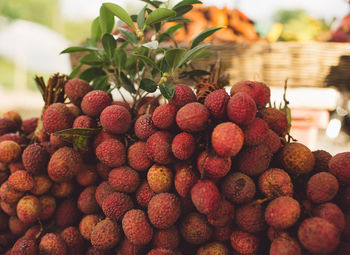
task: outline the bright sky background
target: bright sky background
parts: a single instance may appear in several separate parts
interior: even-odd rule
[[[309,14],[317,18],[325,18],[330,21],[333,17],[340,18],[349,12],[349,8],[346,0],[202,0],[203,3],[207,5],[216,5],[221,7],[225,5],[229,7],[237,7],[254,20],[260,22],[268,20],[277,10],[282,8],[287,9],[294,9],[301,8],[307,10]],[[73,19],[77,19],[94,18],[98,16],[99,12],[99,8],[102,2],[113,2],[123,6],[125,8],[131,12],[143,7],[145,3],[137,0],[111,0],[107,1],[103,0],[60,0],[61,2],[62,13],[67,17]],[[173,0],[172,2],[178,2],[177,0]]]

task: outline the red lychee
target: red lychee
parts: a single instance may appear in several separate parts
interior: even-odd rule
[[[234,230],[231,235],[230,238],[230,242],[233,249],[240,254],[248,254],[246,255],[253,254],[257,254],[260,244],[260,239],[257,235],[239,230]]]
[[[112,188],[117,191],[129,193],[133,192],[136,190],[140,183],[140,178],[138,173],[134,170],[129,167],[125,166],[121,166],[123,167],[116,168],[111,170],[109,174],[108,181]]]
[[[124,144],[119,141],[120,140],[114,139],[107,139],[98,145],[96,149],[96,155],[100,162],[110,167],[119,167],[123,165],[126,161],[126,150]]]
[[[312,212],[313,216],[323,218],[327,220],[331,223],[335,225],[339,230],[341,233],[344,229],[345,225],[345,218],[344,214],[341,210],[336,204],[327,202],[329,203],[327,203],[321,204],[316,207],[312,209]]]
[[[43,124],[45,131],[49,133],[53,133],[61,130],[71,128],[73,124],[74,118],[72,114],[66,106],[65,104],[61,103],[52,103],[45,111],[43,117]]]
[[[73,124],[73,128],[96,128],[97,125],[95,120],[89,116],[85,115],[81,115],[74,120]]]
[[[102,126],[106,131],[111,133],[114,134],[123,134],[128,131],[129,128],[131,123],[131,115],[129,111],[125,109],[125,107],[120,106],[116,105],[112,105],[107,107],[102,111],[102,112],[100,116],[100,121]]]
[[[105,219],[99,222],[93,227],[90,238],[92,246],[98,249],[109,249],[117,245],[120,240],[122,236],[121,229],[119,225],[115,222],[112,220],[108,218]]]
[[[8,184],[13,188],[18,191],[26,191],[31,190],[34,186],[34,180],[32,176],[28,174],[28,172],[24,170],[18,170],[10,175],[8,179]]]
[[[176,173],[174,182],[175,188],[178,193],[181,197],[187,197],[187,194],[188,196],[190,190],[196,182],[197,182],[198,178],[192,168],[193,167],[187,166],[189,167],[184,167],[178,170]]]
[[[110,95],[103,91],[99,90],[95,90],[88,92],[83,98],[81,104],[81,108],[84,114],[85,114],[91,117],[98,117],[103,110],[105,108],[110,105],[112,101]]]
[[[213,232],[212,228],[206,219],[204,215],[197,213],[191,213],[184,216],[184,217],[181,222],[180,229],[181,234],[185,241],[191,244],[201,244],[207,242],[210,238]]]
[[[141,115],[141,116],[137,118],[134,127],[134,132],[137,137],[142,140],[145,140],[153,134],[158,130],[154,125],[152,119],[152,115],[150,114],[144,114],[146,115]]]
[[[219,156],[213,152],[210,152],[204,151],[198,156],[197,163],[197,168],[203,177],[204,176],[211,178],[219,178],[223,177],[230,171],[231,167],[231,158],[229,157],[223,157]]]
[[[214,212],[215,211],[219,208],[220,204],[220,193],[217,187],[212,181],[208,180],[200,180],[192,187],[191,192],[191,199],[196,208],[199,212],[207,215]]]
[[[154,111],[152,115],[152,119],[154,126],[160,129],[168,129],[174,125],[175,123],[175,119],[177,110],[176,106],[169,104],[165,104],[157,107]]]
[[[243,92],[238,92],[229,99],[227,106],[227,115],[229,119],[230,120],[238,125],[246,125],[253,121],[256,115],[257,109],[256,105],[254,101],[247,93]]]
[[[231,223],[234,218],[235,214],[235,207],[228,201],[224,199],[220,201],[220,205],[218,209],[215,211],[207,215],[207,219],[210,224],[216,227],[222,227]]]
[[[270,129],[271,129],[279,135],[282,135],[286,133],[288,128],[288,121],[286,115],[281,111],[275,108],[264,108],[260,110],[261,117],[267,123]]]
[[[270,151],[266,145],[262,144],[261,144],[257,146],[247,147],[241,150],[242,151],[238,154],[237,165],[239,170],[244,173],[250,176],[255,176],[260,174],[265,170],[267,169],[270,163],[271,159],[271,155]]]
[[[226,115],[227,109],[227,104],[230,98],[230,97],[224,89],[220,89],[212,92],[205,98],[204,103],[204,104],[208,109],[212,117],[216,119],[222,120],[226,118],[228,116]]]
[[[256,201],[241,206],[236,209],[235,221],[237,226],[242,230],[251,233],[256,233],[262,231],[266,226],[266,224],[264,218],[264,211],[261,205],[261,204]]]
[[[146,146],[146,152],[148,157],[153,161],[160,164],[168,164],[172,162],[173,158],[172,152],[171,149],[171,145],[173,136],[170,132],[164,131],[158,131],[152,135],[147,139]]]
[[[73,78],[66,83],[64,88],[65,92],[65,93],[71,102],[78,106],[80,106],[80,104],[83,98],[86,94],[92,90],[92,88],[89,84],[89,83],[83,80],[77,78]]]
[[[195,132],[203,131],[206,127],[209,119],[210,114],[207,108],[202,104],[195,102],[193,102],[185,105],[179,109],[176,115],[176,122],[180,129],[184,131],[192,133]]]
[[[350,183],[350,152],[342,152],[344,153],[339,153],[332,157],[329,162],[329,166],[330,172],[334,174],[338,179],[341,182],[348,184]]]
[[[265,196],[269,198],[281,196],[293,196],[293,184],[291,179],[287,172],[281,169],[277,168],[273,168],[266,170],[259,178],[259,182],[258,180],[260,190]]]
[[[193,135],[189,133],[185,132],[181,132],[175,136],[172,142],[172,151],[174,155],[177,159],[183,160],[187,160],[188,159],[192,156],[195,151],[196,147],[195,139]]]
[[[178,108],[180,108],[185,105],[189,103],[194,102],[196,101],[196,97],[193,91],[189,86],[182,84],[178,84],[176,85],[175,86],[175,90],[173,98],[169,100],[169,104],[174,105]]]
[[[250,177],[240,172],[236,172],[226,176],[221,185],[221,189],[224,196],[229,200],[234,203],[240,204],[249,202],[254,196],[256,191],[255,183],[253,181]]]
[[[143,245],[147,244],[151,241],[153,234],[153,229],[150,225],[147,218],[146,214],[141,210],[137,209],[132,209],[127,212],[124,216],[122,220],[122,227],[125,235],[128,239],[131,242],[136,245]]]
[[[134,206],[133,202],[130,196],[126,194],[119,192],[113,192],[113,193],[107,196],[103,201],[102,205],[102,209],[105,215],[110,218],[117,221],[121,220],[124,215],[127,211],[132,209]]]
[[[339,185],[336,177],[330,173],[326,172],[321,172],[314,175],[308,180],[306,190],[306,194],[309,200],[310,200],[315,203],[321,203],[329,201],[333,199],[337,193],[339,188]]]
[[[255,118],[252,122],[247,125],[243,130],[244,136],[244,143],[249,146],[252,146],[261,144],[266,138],[267,137],[269,128],[266,122],[260,118]]]
[[[129,165],[134,169],[138,171],[144,171],[148,169],[151,165],[152,163],[150,159],[148,157],[146,151],[146,143],[141,141],[140,141],[131,145],[128,149],[127,156]]]

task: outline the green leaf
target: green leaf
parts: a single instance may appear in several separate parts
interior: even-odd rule
[[[100,8],[100,14],[99,19],[101,30],[103,34],[107,33],[111,33],[113,29],[115,20],[113,14],[109,11],[102,5]]]
[[[152,49],[154,50],[158,48],[159,44],[158,41],[150,41],[150,42],[142,44],[142,46],[147,48]]]
[[[196,36],[193,40],[191,45],[191,49],[195,47],[201,42],[208,37],[217,31],[223,28],[224,27],[212,27],[204,30]]]
[[[79,76],[79,78],[84,80],[88,82],[92,81],[93,80],[98,77],[106,75],[106,73],[100,68],[96,67],[92,67],[83,71]]]
[[[171,84],[160,84],[159,87],[161,93],[166,99],[171,100],[169,99],[173,98],[175,91],[175,86]]]
[[[182,7],[180,6],[191,5],[196,4],[200,4],[203,2],[196,0],[183,0],[181,1],[175,5],[172,9],[175,10],[177,8]]]
[[[137,57],[146,64],[150,65],[151,66],[159,71],[160,71],[159,67],[156,64],[152,59],[147,57],[143,55],[136,54],[132,54],[132,55]]]
[[[206,47],[210,45],[208,44],[201,44],[203,45],[199,45],[195,47],[187,52],[186,53],[179,62],[177,66],[176,65],[176,69],[189,61],[191,58],[192,57],[201,50]]]
[[[157,89],[157,83],[152,80],[147,78],[143,78],[140,83],[140,88],[150,93],[152,93],[156,91]]]
[[[103,61],[99,55],[95,52],[92,52],[84,56],[80,59],[80,63],[90,65],[98,65],[103,64]]]
[[[99,17],[98,17],[94,19],[91,26],[91,37],[95,42],[99,41],[102,34]]]
[[[159,9],[155,9],[147,18],[145,22],[146,25],[151,25],[160,22],[176,15],[176,12],[169,9],[163,8],[157,8]]]
[[[86,45],[91,47],[98,48],[98,44],[96,40],[95,42],[95,40],[91,38],[87,38],[85,44],[86,42]]]
[[[116,46],[116,41],[112,35],[108,33],[107,33],[103,35],[102,40],[102,44],[104,49],[107,54],[108,57],[111,58],[113,57]]]
[[[87,149],[89,148],[94,137],[94,136],[100,132],[101,128],[72,128],[70,129],[66,129],[53,133],[54,136],[58,136],[59,137],[64,141],[73,144],[74,148],[81,149]]]
[[[161,73],[165,73],[169,71],[170,68],[165,58],[163,57],[158,64],[159,64],[159,68],[161,72]]]
[[[172,22],[185,23],[189,23],[192,21],[189,19],[185,18],[182,16],[177,16],[172,18],[171,18],[166,21],[168,22]]]
[[[136,93],[136,90],[133,83],[132,82],[123,72],[121,72],[121,76],[120,76],[123,83],[122,85],[128,92],[132,93]]]
[[[113,62],[116,68],[120,71],[124,68],[125,64],[126,64],[127,56],[126,52],[121,48],[119,48],[115,50]]]
[[[108,81],[108,77],[107,75],[105,76],[97,77],[97,78],[93,80],[93,84],[92,86],[94,90],[97,90],[108,91],[110,87],[110,85]]]
[[[211,51],[205,51],[205,50],[201,52],[193,57],[192,60],[193,62],[201,58],[202,58],[213,55],[213,52]]]
[[[69,80],[70,79],[74,78],[79,71],[82,66],[82,65],[80,62],[79,65],[76,66],[69,75],[68,78],[69,76]]]
[[[189,71],[185,71],[179,74],[179,78],[181,79],[187,77],[198,77],[206,75],[210,75],[211,73],[205,70],[197,69]]]
[[[71,46],[73,47],[69,47],[59,53],[61,54],[75,52],[93,51],[98,51],[99,49],[94,47],[88,46]]]
[[[139,30],[143,30],[145,19],[146,5],[139,13],[137,17],[137,21],[138,27]]]
[[[137,22],[137,16],[139,15],[134,14],[130,16],[133,22]]]
[[[158,1],[146,0],[140,0],[147,3],[148,3],[154,7],[156,8],[160,8],[159,7],[163,2],[162,1]]]
[[[138,42],[138,38],[137,37],[134,33],[127,29],[119,28],[119,30],[126,38],[127,39],[132,43],[135,44]]]
[[[112,3],[103,3],[103,6],[106,8],[113,14],[125,23],[130,27],[136,30],[136,29],[132,20],[128,13],[120,6],[116,4]]]
[[[176,8],[174,8],[172,9],[176,12],[177,16],[180,16],[185,14],[191,10],[192,10],[193,6],[191,5],[184,5]]]
[[[178,48],[175,48],[167,50],[164,57],[171,69],[174,71],[174,69],[182,58],[185,52],[185,49]]]

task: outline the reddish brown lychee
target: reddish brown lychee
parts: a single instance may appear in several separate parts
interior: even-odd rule
[[[62,198],[67,197],[73,193],[75,189],[75,185],[71,182],[64,182],[62,183],[54,183],[52,186],[51,190],[50,190],[53,196],[58,198]]]
[[[30,195],[26,195],[19,200],[17,204],[17,215],[20,220],[25,223],[30,223],[35,222],[39,218],[41,211],[40,202],[38,198],[34,196]]]
[[[229,240],[232,232],[232,228],[231,224],[229,224],[222,227],[215,227],[213,233],[213,238],[214,240],[224,242]]]
[[[229,119],[230,120],[238,125],[246,125],[253,121],[256,115],[257,109],[256,105],[254,101],[247,93],[243,92],[238,92],[229,99],[227,106],[227,115]]]
[[[181,213],[181,204],[179,199],[176,195],[169,193],[159,193],[152,197],[148,205],[148,209],[147,211],[150,222],[153,226],[160,229],[164,229],[168,228],[174,224],[175,224]]]
[[[92,230],[96,224],[100,221],[99,217],[96,215],[85,215],[81,220],[79,224],[79,230],[81,234],[85,239],[90,241],[91,234]]]
[[[17,126],[17,130],[18,129],[20,128],[22,123],[22,119],[19,113],[15,111],[11,110],[9,111],[8,111],[2,114],[2,117],[9,119],[15,122],[16,122]]]
[[[121,140],[119,135],[115,135],[107,132],[107,131],[103,129],[95,136],[94,140],[93,145],[94,150],[96,150],[97,146],[106,140],[110,139],[114,139]]]
[[[120,140],[114,139],[107,139],[98,145],[96,149],[96,155],[99,160],[104,164],[110,167],[118,167],[123,165],[126,161],[126,150],[124,144],[119,141]]]
[[[170,132],[164,131],[158,131],[152,135],[147,139],[146,146],[146,152],[148,157],[153,161],[160,164],[168,164],[172,162],[173,158],[172,152],[171,149],[171,145],[173,136]]]
[[[259,181],[258,182],[260,191],[268,198],[276,197],[281,196],[293,196],[293,184],[291,179],[287,172],[281,169],[277,168],[271,168],[266,171],[259,177]]]
[[[220,201],[220,205],[218,209],[215,211],[207,215],[207,219],[209,223],[213,226],[218,227],[222,227],[226,225],[231,223],[234,218],[235,212],[235,207],[228,201],[224,199]]]
[[[99,179],[96,170],[96,166],[94,165],[86,165],[83,169],[76,177],[76,181],[82,186],[87,186],[95,184]],[[100,165],[102,165],[101,163]],[[109,167],[108,168],[109,170]]]
[[[98,249],[108,249],[113,247],[117,245],[120,240],[122,235],[120,226],[114,221],[108,218],[106,218],[95,225],[92,230],[90,239],[93,246],[94,247]]]
[[[27,171],[23,170],[19,170],[11,174],[8,179],[8,185],[12,188],[18,191],[22,191],[22,192],[30,190],[34,187],[34,182],[33,178]]]
[[[85,214],[93,214],[98,212],[99,211],[99,207],[97,203],[95,198],[96,186],[88,186],[80,193],[77,203],[79,210]]]
[[[165,104],[157,107],[154,111],[152,115],[152,119],[154,126],[160,129],[168,129],[174,125],[175,123],[175,119],[177,110],[176,106],[169,104]]]
[[[208,110],[204,105],[197,102],[193,102],[185,105],[179,109],[176,115],[176,122],[180,129],[184,131],[192,133],[202,131],[206,128],[208,120],[209,120],[210,114]]]
[[[233,249],[240,254],[248,254],[246,255],[252,254],[256,254],[259,248],[260,244],[260,239],[257,235],[239,230],[234,230],[231,235],[230,238],[230,242]]]
[[[14,203],[16,202],[22,197],[23,193],[24,192],[17,191],[13,189],[13,188],[9,186],[8,181],[5,181],[0,187],[0,196],[1,200],[7,203]]]
[[[204,103],[204,104],[208,109],[212,117],[216,119],[222,120],[226,118],[228,116],[226,115],[227,109],[227,104],[230,98],[230,97],[224,89],[220,89],[212,92],[205,98]]]
[[[5,135],[3,134],[9,133],[16,132],[18,127],[16,122],[13,120],[6,118],[0,117],[0,135]]]
[[[271,242],[277,238],[280,237],[288,238],[290,237],[288,233],[286,232],[287,230],[278,229],[271,227],[270,226],[267,230],[267,236]]]
[[[296,240],[292,238],[280,237],[279,237],[272,241],[270,248],[270,255],[280,255],[289,254],[298,255],[302,255],[302,251],[300,246]]]
[[[136,190],[140,183],[140,178],[138,173],[134,170],[129,167],[125,166],[123,166],[118,168],[112,169],[109,175],[108,181],[112,188],[116,190],[117,191],[129,193],[133,192]]]
[[[103,201],[107,196],[111,194],[115,191],[111,185],[106,181],[102,181],[98,186],[95,193],[95,197],[96,201],[100,207],[102,207]]]
[[[265,220],[267,224],[275,228],[279,229],[283,229],[288,228],[295,224],[299,218],[301,210],[300,209],[300,203],[291,197],[287,196],[282,196],[277,198],[276,198],[269,203],[265,210]]]
[[[328,152],[324,150],[317,150],[312,152],[315,158],[315,163],[313,171],[317,172],[328,171],[329,171],[328,163],[332,157],[332,155]]]
[[[249,146],[252,146],[261,144],[266,138],[267,137],[269,128],[266,122],[260,118],[255,118],[252,122],[247,125],[243,130],[244,136],[244,143]]]
[[[213,131],[211,139],[212,145],[216,153],[221,156],[229,156],[231,157],[236,155],[241,149],[243,145],[244,140],[244,136],[242,130],[235,124],[231,122],[225,122],[216,126]]]
[[[336,204],[332,203],[325,203],[323,204],[316,206],[318,207],[313,208],[312,212],[313,216],[323,218],[327,220],[338,228],[340,232],[342,232],[345,226],[345,218],[344,214],[341,210]]]
[[[134,132],[137,137],[142,140],[146,140],[147,138],[159,130],[154,126],[152,119],[152,115],[150,114],[144,114],[146,115],[142,115],[139,117],[137,119],[134,126]]]
[[[112,105],[107,107],[102,111],[102,112],[100,116],[100,121],[102,126],[106,131],[111,133],[114,134],[122,134],[126,132],[129,128],[131,123],[131,115],[129,111],[125,109],[125,107],[120,106],[116,105]]]
[[[113,193],[107,196],[103,201],[102,205],[102,209],[105,215],[110,218],[117,221],[121,220],[124,214],[129,210],[130,210],[135,207],[134,206],[133,202],[130,196],[126,194],[119,192],[113,192]]]
[[[77,208],[77,204],[75,199],[65,199],[58,205],[55,214],[55,222],[58,227],[62,227],[62,228],[70,226],[76,223],[77,223],[78,219],[79,219],[80,215],[79,209]]]
[[[159,101],[157,97],[149,96],[145,96],[147,97],[142,97],[137,103],[135,107],[137,112],[137,116],[143,115],[146,114],[152,114],[154,111],[159,105]]]
[[[332,157],[330,161],[329,162],[329,168],[331,172],[332,173],[337,177],[339,181],[348,184],[350,183],[350,152],[342,152],[344,153],[339,153]]]
[[[304,145],[303,144],[294,142],[295,143],[289,143],[284,146],[281,152],[280,157],[281,162],[285,170],[290,173],[296,175],[309,173],[313,168],[315,163],[315,158],[310,149],[308,148]]]
[[[67,252],[67,248],[66,244],[63,239],[59,235],[52,233],[47,233],[41,238],[39,246],[39,254],[66,254]]]
[[[66,104],[67,107],[74,117],[75,118],[82,114],[82,112],[80,108],[81,107],[79,107],[76,105],[72,103],[70,103]]]
[[[81,104],[81,108],[84,114],[85,114],[92,117],[98,117],[103,110],[105,108],[110,105],[112,101],[110,95],[103,91],[99,90],[95,90],[88,92],[83,98]]]
[[[155,248],[161,248],[173,250],[177,248],[180,242],[180,235],[177,226],[173,225],[173,226],[167,229],[159,229],[155,230],[153,235],[152,242],[152,247]]]
[[[257,84],[261,86],[263,91],[263,96],[261,93],[260,96],[259,95],[258,100],[256,101],[258,108],[262,108],[266,106],[270,101],[271,92],[270,87],[265,84],[266,83],[260,82],[256,82]]]
[[[242,230],[251,233],[256,233],[262,231],[266,226],[266,224],[264,218],[264,211],[261,205],[261,204],[256,201],[241,206],[236,209],[235,221],[237,226]]]
[[[146,143],[141,141],[140,141],[131,145],[128,149],[127,156],[129,165],[134,169],[138,171],[144,171],[148,169],[151,165],[152,164],[146,153]]]
[[[22,161],[24,166],[27,171],[33,174],[37,174],[41,173],[45,171],[48,163],[49,161],[49,153],[45,150],[46,149],[37,143],[33,143],[35,144],[28,145],[22,154]]]
[[[266,137],[263,142],[269,149],[271,153],[274,153],[278,151],[282,146],[281,138],[273,131],[270,128]]]
[[[20,157],[21,153],[21,149],[20,145],[13,141],[9,140],[5,140],[5,141],[0,142],[0,162],[7,163],[15,162]]]
[[[9,219],[8,225],[9,229],[11,232],[12,233],[18,236],[19,236],[23,235],[28,228],[30,224],[22,222],[17,216],[11,216]]]
[[[52,133],[65,129],[71,128],[73,124],[74,118],[72,114],[65,104],[61,103],[52,103],[45,111],[43,117],[43,126],[46,132],[51,133]]]
[[[148,255],[176,255],[175,252],[169,249],[159,248],[155,249],[151,249],[147,254]]]
[[[142,245],[136,245],[131,242],[126,238],[124,238],[121,242],[116,255],[140,255],[141,251],[142,251],[143,247]]]
[[[180,232],[182,236],[185,240],[186,241],[191,244],[201,244],[207,242],[210,238],[212,234],[213,230],[212,228],[206,219],[204,215],[197,213],[190,213],[185,216],[181,222],[180,227]]]
[[[157,193],[166,192],[170,190],[172,186],[174,177],[172,172],[171,169],[163,165],[154,164],[148,171],[147,174],[147,180],[150,187],[153,191]]]
[[[219,208],[220,204],[220,193],[217,187],[212,181],[208,180],[200,180],[192,187],[191,192],[191,199],[196,208],[199,212],[207,215],[214,212],[215,211]]]
[[[143,245],[147,244],[151,241],[153,234],[153,229],[150,225],[147,218],[146,214],[141,210],[137,209],[132,209],[127,212],[124,216],[122,220],[122,227],[125,235],[128,239],[128,240],[134,244],[139,245]]]
[[[333,199],[337,193],[339,188],[339,184],[336,177],[330,173],[326,172],[321,172],[314,175],[308,180],[306,190],[306,194],[309,200],[310,200],[315,203],[321,203],[329,201]]]
[[[108,176],[110,171],[111,171],[111,167],[108,166],[99,162],[100,163],[97,163],[96,167],[96,171],[100,177],[104,180],[108,180]]]
[[[260,108],[266,105],[269,101],[269,92],[265,87],[266,85],[260,82],[245,80],[236,83],[232,86],[230,92],[231,96],[232,96],[237,93],[241,92],[245,92],[246,93],[253,98],[258,107]]]
[[[8,214],[7,216],[4,212],[0,211],[0,230],[1,232],[5,232],[8,228],[8,223],[9,219]]]
[[[141,207],[145,208],[147,207],[149,202],[154,195],[156,194],[151,188],[146,180],[139,186],[136,192],[136,198],[137,202]]]
[[[16,214],[16,203],[7,203],[1,200],[0,202],[0,206],[3,212],[10,216],[15,216]]]
[[[55,212],[56,208],[56,202],[55,198],[49,195],[45,195],[39,198],[40,206],[40,214],[39,218],[42,220],[46,220],[51,218]]]
[[[282,135],[286,133],[288,128],[288,121],[286,115],[281,111],[275,108],[269,108],[271,107],[267,108],[260,109],[260,113],[262,118],[268,125],[270,129],[271,129],[279,135]]]
[[[127,102],[123,101],[114,101],[113,100],[112,105],[117,105],[125,107],[129,112],[131,110],[130,106]]]
[[[248,176],[244,174],[239,172],[235,172],[226,176],[223,182],[222,181],[221,189],[224,196],[230,201],[234,203],[240,204],[249,202],[254,196],[256,191],[256,187],[255,184],[252,179]]]
[[[65,92],[65,93],[71,102],[78,106],[80,106],[80,104],[83,98],[86,94],[92,90],[92,88],[89,84],[89,83],[83,80],[77,78],[73,78],[66,83],[64,88]]]
[[[8,254],[12,255],[21,254],[30,255],[34,255],[38,254],[38,248],[36,243],[35,240],[26,238],[19,238],[13,246],[10,253]]]
[[[229,249],[223,243],[219,242],[211,242],[207,244],[200,247],[197,252],[197,255],[209,255],[216,254],[225,255],[229,255]]]
[[[32,117],[34,118],[31,118],[23,120],[21,128],[21,131],[26,135],[30,134],[35,131],[36,127],[37,127],[38,119],[37,117]]]
[[[267,146],[263,144],[261,144],[257,146],[247,147],[241,150],[242,151],[238,154],[237,165],[239,170],[244,173],[250,176],[255,176],[261,174],[263,171],[267,169],[270,163],[271,159],[271,153]]]
[[[85,250],[85,244],[84,240],[79,231],[76,227],[69,227],[65,229],[59,234],[66,244],[68,253],[69,254],[82,254]]]
[[[9,133],[5,134],[1,136],[0,137],[0,142],[7,140],[10,140],[15,142],[19,144],[20,146],[25,145],[26,145],[27,141],[26,137],[22,136],[24,135],[19,135],[15,133]]]
[[[340,233],[338,229],[331,223],[324,219],[319,217],[311,217],[313,218],[308,218],[303,221],[300,225],[298,231],[298,236],[299,240],[304,247],[309,251],[316,254],[328,254],[334,251],[338,245],[340,241]]]
[[[181,132],[175,136],[172,142],[172,151],[174,155],[177,159],[184,160],[186,160],[190,158],[193,154],[196,148],[196,145],[194,136],[189,133],[185,132]]]
[[[184,167],[178,170],[176,173],[174,181],[175,188],[178,193],[181,197],[187,197],[187,194],[188,196],[190,190],[196,182],[197,182],[198,178],[190,165],[189,167]]]
[[[223,157],[219,156],[214,152],[210,152],[204,151],[198,156],[197,163],[197,168],[203,177],[204,176],[211,178],[220,178],[224,176],[230,171],[231,167],[231,158],[229,157]]]
[[[169,100],[169,104],[174,105],[178,108],[180,108],[185,105],[189,103],[194,102],[196,101],[196,97],[195,94],[192,89],[188,86],[183,84],[179,84],[175,85],[175,90],[173,98]]]
[[[48,167],[48,173],[51,179],[56,182],[65,182],[70,180],[76,175],[80,172],[83,164],[82,159],[79,153],[73,149],[69,147],[64,147],[57,150],[52,156],[49,162]]]
[[[18,161],[8,164],[8,168],[9,168],[11,173],[13,173],[17,171],[25,169],[22,162],[21,161]],[[4,164],[3,162],[2,164]]]
[[[81,115],[76,118],[73,123],[73,128],[95,128],[97,126],[96,121],[92,118],[86,115]]]

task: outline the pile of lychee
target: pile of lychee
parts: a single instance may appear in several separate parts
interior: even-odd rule
[[[52,254],[189,255],[269,254],[274,255],[329,254],[350,254],[350,151],[333,155],[323,150],[312,151],[300,143],[287,141],[289,125],[285,112],[269,106],[270,90],[263,82],[244,81],[234,84],[228,93],[223,89],[214,90],[202,101],[197,99],[196,94],[188,85],[176,84],[173,98],[165,104],[159,104],[158,97],[145,97],[131,105],[121,101],[113,101],[111,95],[103,91],[95,90],[87,82],[74,78],[65,84],[66,103],[54,103],[44,109],[42,117],[23,120],[15,111],[6,112],[0,120],[0,254]],[[59,133],[66,129],[92,130],[99,131],[90,139],[87,148],[69,144]]]

